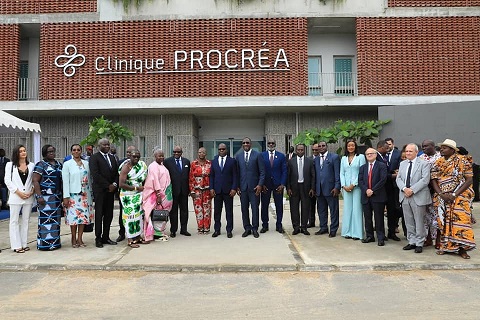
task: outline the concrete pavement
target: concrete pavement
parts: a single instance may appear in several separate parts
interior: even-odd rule
[[[107,245],[103,248],[95,248],[93,233],[87,233],[84,238],[87,248],[71,248],[70,243],[70,231],[68,226],[62,224],[62,248],[51,252],[37,251],[35,243],[37,224],[37,213],[33,214],[30,221],[29,242],[31,250],[22,255],[9,250],[8,220],[0,220],[0,270],[136,270],[178,272],[231,272],[254,271],[348,271],[377,270],[413,270],[480,269],[480,254],[475,250],[470,252],[471,260],[465,260],[456,255],[447,254],[442,256],[436,255],[433,247],[425,247],[422,254],[401,250],[407,243],[402,235],[400,242],[388,241],[384,247],[378,247],[376,243],[363,244],[359,241],[348,240],[341,237],[339,232],[335,238],[328,238],[328,235],[313,235],[319,228],[309,229],[312,235],[306,236],[301,234],[293,236],[288,202],[284,205],[285,211],[283,224],[286,231],[283,235],[275,232],[275,213],[271,210],[270,230],[256,239],[251,236],[244,238],[240,237],[243,232],[239,200],[237,196],[234,205],[234,225],[233,238],[226,237],[224,216],[222,222],[222,235],[216,238],[206,235],[196,235],[196,222],[190,202],[189,229],[193,236],[186,237],[177,233],[177,237],[166,242],[157,241],[139,248],[129,248],[124,240],[115,246]],[[117,214],[116,210],[111,232],[111,239],[115,240],[118,235]],[[474,203],[474,215],[480,220],[480,203]],[[480,232],[480,222],[473,226],[476,234]]]

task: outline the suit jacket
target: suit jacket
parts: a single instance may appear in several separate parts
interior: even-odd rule
[[[239,152],[236,156],[238,180],[240,189],[242,192],[246,191],[250,192],[254,192],[254,188],[258,185],[263,186],[265,181],[265,167],[264,163],[263,158],[260,153],[254,150],[251,150],[247,167],[244,157],[245,153],[242,149],[242,152]]]
[[[181,195],[181,194],[185,195],[189,195],[189,180],[190,166],[190,162],[187,158],[181,157],[182,167],[181,171],[177,168],[175,157],[172,156],[164,160],[164,166],[168,169],[170,176],[172,184],[172,188],[173,196],[177,197]]]
[[[211,169],[209,179],[210,179],[209,186],[210,190],[214,189],[216,194],[228,194],[232,190],[236,191],[238,187],[238,183],[237,168],[236,160],[229,156],[225,156],[224,167],[222,171],[218,161],[219,157],[218,155],[214,157],[211,163]]]
[[[373,194],[370,198],[371,202],[384,203],[387,201],[387,196],[386,192],[385,185],[387,178],[387,167],[384,162],[379,161],[375,161],[372,171],[372,188]],[[359,172],[359,177],[358,179],[361,190],[361,194],[362,204],[367,204],[369,199],[366,195],[366,191],[368,188],[368,178],[369,162],[361,166]]]
[[[108,188],[110,184],[116,183],[118,184],[119,175],[118,172],[118,167],[117,163],[115,159],[112,155],[108,154],[109,159],[112,166],[111,168],[106,160],[100,152],[93,154],[89,159],[90,176],[92,179],[92,186],[93,192],[108,192]]]
[[[399,150],[397,149],[393,149],[390,158],[388,166],[388,173],[391,175],[395,170],[399,169],[399,167],[401,160],[401,154]]]
[[[315,190],[315,171],[314,164],[312,159],[304,156],[304,166],[303,170],[304,176],[304,181],[303,185],[304,191],[307,195],[310,190]],[[291,189],[294,194],[298,194],[299,189],[298,178],[298,168],[297,157],[294,157],[288,161],[287,187],[287,189]]]
[[[28,174],[26,183],[24,186],[22,181],[18,172],[18,167],[14,166],[12,162],[8,162],[5,167],[5,184],[8,189],[10,193],[8,201],[9,204],[32,204],[34,201],[34,197],[33,195],[27,199],[22,199],[14,192],[18,189],[23,192],[31,192],[33,189],[32,177],[35,166],[35,164],[31,162],[27,165],[28,169]]]
[[[270,164],[270,152],[265,150],[262,154],[264,162],[266,175],[265,180],[265,186],[270,190],[274,190],[280,185],[286,186],[287,176],[287,164],[286,157],[283,153],[276,151],[274,156],[273,167]]]
[[[334,153],[328,152],[324,159],[323,166],[320,166],[320,162],[321,156],[316,157],[315,161],[316,183],[316,195],[331,196],[331,192],[334,188],[340,191],[341,190],[340,175],[340,159],[338,155]]]
[[[422,159],[417,158],[412,166],[410,178],[410,188],[414,193],[412,197],[415,203],[419,206],[427,205],[433,202],[432,200],[428,186],[430,181],[430,164]],[[407,176],[409,164],[409,160],[405,160],[400,163],[399,171],[396,179],[396,183],[399,189],[399,197],[400,203],[404,200],[405,196],[404,192],[402,190],[406,185]]]

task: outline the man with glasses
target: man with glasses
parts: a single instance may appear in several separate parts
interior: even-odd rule
[[[164,164],[168,170],[171,178],[173,198],[173,204],[170,213],[171,232],[170,236],[174,238],[178,229],[178,212],[180,209],[180,234],[187,236],[192,236],[187,230],[188,220],[188,197],[190,193],[189,188],[189,181],[190,163],[189,159],[182,157],[183,151],[180,146],[175,146],[173,150],[173,156],[165,159]]]
[[[218,237],[221,233],[221,215],[223,204],[225,204],[227,238],[232,238],[233,222],[233,201],[238,185],[237,178],[237,167],[236,160],[227,155],[227,149],[225,144],[221,143],[218,147],[218,154],[212,161],[209,182],[209,186],[211,195],[214,199],[214,232],[211,237]]]
[[[260,233],[266,233],[269,229],[269,206],[272,193],[274,199],[276,214],[276,232],[283,233],[285,232],[282,225],[283,213],[283,195],[287,177],[287,164],[285,155],[283,153],[276,151],[276,141],[273,139],[267,139],[267,151],[262,153],[265,169],[265,182],[261,197],[261,213],[262,227]]]
[[[239,186],[237,191],[240,196],[243,226],[245,230],[241,237],[246,237],[252,233],[255,238],[259,237],[258,229],[259,225],[259,210],[260,196],[265,180],[265,171],[263,158],[259,152],[251,149],[251,138],[245,137],[242,141],[243,152],[239,152],[236,157]],[[251,206],[252,214],[252,219],[250,222],[249,205]]]

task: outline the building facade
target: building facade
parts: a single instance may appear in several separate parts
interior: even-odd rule
[[[131,6],[125,8],[111,0],[64,0],[14,1],[0,0],[0,108],[27,121],[39,123],[42,128],[42,144],[49,143],[57,147],[59,156],[69,153],[69,146],[82,140],[88,133],[88,123],[95,117],[103,115],[134,130],[135,140],[123,142],[117,147],[121,156],[129,144],[138,145],[143,155],[150,159],[152,147],[161,146],[169,156],[174,145],[183,146],[186,157],[195,158],[198,146],[205,146],[212,158],[219,143],[226,142],[232,156],[240,150],[242,137],[249,136],[258,150],[264,149],[266,136],[275,138],[279,150],[285,151],[299,132],[314,127],[329,126],[338,119],[366,120],[378,118],[378,107],[480,101],[480,1],[334,0],[198,0],[142,1],[139,7]],[[17,143],[32,145],[30,136],[11,135],[0,137],[0,144],[8,151]],[[418,141],[426,137],[419,131],[410,137]]]

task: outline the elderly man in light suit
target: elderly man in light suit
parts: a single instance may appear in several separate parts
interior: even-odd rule
[[[432,201],[428,187],[430,179],[430,165],[425,161],[417,157],[418,152],[418,148],[416,144],[411,143],[406,146],[405,152],[407,159],[400,163],[399,171],[396,179],[396,183],[399,189],[399,199],[402,206],[405,221],[407,230],[407,236],[408,244],[402,250],[415,250],[415,253],[421,253],[423,250],[423,246],[426,236],[424,225],[424,219],[427,207]]]

